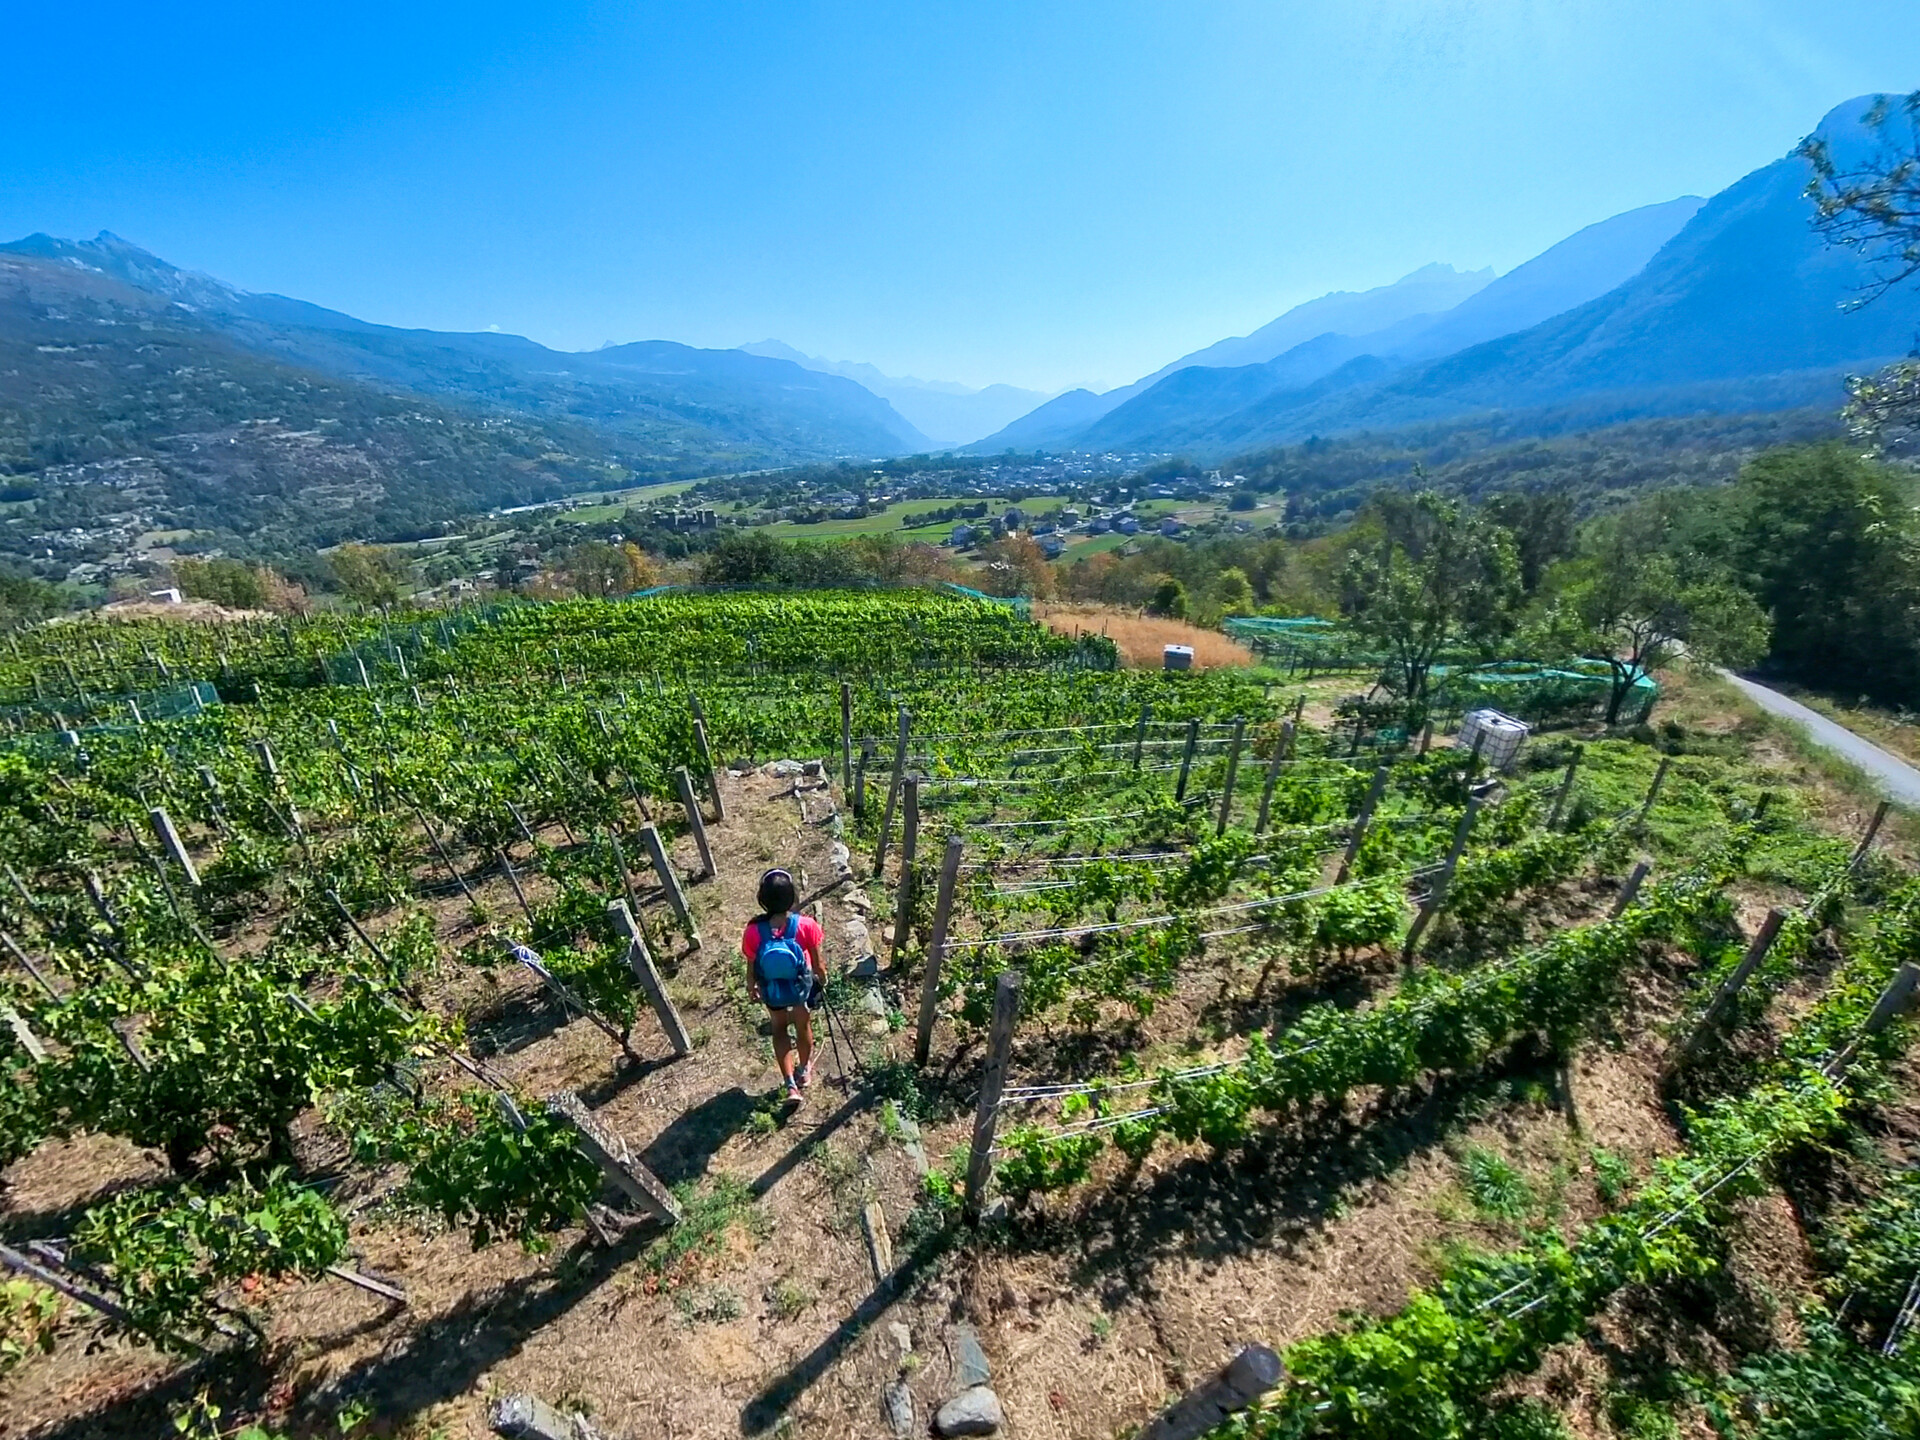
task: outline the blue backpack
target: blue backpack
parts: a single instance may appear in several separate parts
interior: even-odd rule
[[[798,940],[799,916],[789,914],[784,931],[776,934],[766,919],[755,921],[760,937],[754,964],[763,1002],[769,1008],[783,1009],[801,1006],[807,1003],[812,989],[812,970]]]

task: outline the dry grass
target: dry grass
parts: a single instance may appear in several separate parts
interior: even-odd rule
[[[1137,612],[1097,605],[1036,603],[1033,608],[1034,617],[1056,632],[1069,635],[1083,632],[1103,634],[1116,641],[1123,663],[1130,667],[1161,668],[1164,646],[1171,644],[1193,646],[1195,668],[1253,665],[1253,653],[1222,635],[1179,620],[1148,616]]]

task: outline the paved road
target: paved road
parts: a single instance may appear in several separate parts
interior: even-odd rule
[[[1903,806],[1920,808],[1920,772],[1897,756],[1868,741],[1834,721],[1787,696],[1738,675],[1721,673],[1761,708],[1803,727],[1814,742],[1832,751],[1867,774],[1887,796]]]

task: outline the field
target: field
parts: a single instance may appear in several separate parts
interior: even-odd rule
[[[954,595],[904,591],[662,595],[419,616],[195,626],[88,621],[30,630],[0,651],[0,879],[0,1188],[0,1436],[374,1436],[479,1440],[497,1398],[526,1391],[617,1436],[917,1435],[981,1373],[1014,1437],[1124,1436],[1248,1344],[1280,1351],[1288,1371],[1223,1437],[1911,1436],[1920,1368],[1906,1339],[1920,1267],[1920,1090],[1900,988],[1920,947],[1920,902],[1905,838],[1712,687],[1680,684],[1646,728],[1539,733],[1504,775],[1441,735],[1425,753],[1334,708],[1355,676],[1291,686],[1236,664],[1181,674],[1122,665],[1129,638]],[[789,1107],[736,944],[764,869],[790,868],[823,928],[828,973],[811,1087]]]
[[[978,502],[970,498],[949,501],[924,498],[895,502],[865,517],[850,519],[835,519],[802,524],[782,520],[766,528],[781,539],[840,538],[873,534],[895,534],[903,539],[939,543],[947,538],[956,522],[951,521],[903,529],[900,521],[908,515],[924,513],[954,504]],[[1069,503],[1063,496],[1036,496],[1018,501],[1018,507],[1031,518],[1050,515]],[[989,502],[989,514],[1001,514],[1015,502],[997,500]]]

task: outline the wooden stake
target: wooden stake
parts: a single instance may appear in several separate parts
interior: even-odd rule
[[[925,1065],[928,1059],[933,1028],[936,1020],[941,973],[943,967],[954,898],[964,847],[962,837],[950,834],[945,847],[919,1005],[914,1054],[916,1065]]]
[[[197,870],[166,810],[162,807],[155,807],[149,810],[150,823],[160,841],[183,871],[189,884],[196,888],[200,886],[201,880]]]
[[[1849,870],[1857,869],[1868,853],[1890,809],[1890,801],[1882,800],[1878,805],[1871,820],[1848,865]]]
[[[503,848],[496,848],[495,854],[528,923],[530,937],[538,939],[534,932],[536,924],[535,918],[510,859]]]
[[[1226,772],[1216,830],[1216,836],[1223,836],[1229,823],[1245,729],[1245,717],[1236,717],[1231,739]]]
[[[1758,967],[1775,942],[1782,926],[1789,917],[1788,910],[1776,907],[1769,911],[1737,967],[1720,985],[1696,1026],[1680,1050],[1676,1065],[1690,1058],[1704,1040],[1716,1027],[1721,1017]]]
[[[842,796],[844,800],[851,796],[854,784],[851,730],[852,704],[852,691],[850,682],[842,681],[840,688]]]
[[[1902,965],[1876,1001],[1874,1008],[1858,1033],[1845,1049],[1823,1068],[1829,1078],[1837,1080],[1846,1073],[1863,1044],[1911,1006],[1920,983],[1920,967],[1910,962]]]
[[[600,1122],[573,1091],[560,1091],[546,1100],[546,1112],[572,1127],[580,1148],[598,1165],[610,1182],[648,1213],[671,1226],[681,1219],[681,1209],[669,1190],[635,1157],[622,1137]]]
[[[549,970],[539,956],[528,947],[520,945],[503,935],[503,940],[511,956],[537,977],[562,1003],[564,1010],[579,1012],[631,1056],[632,1052],[628,1036]]]
[[[903,706],[898,711],[896,744],[893,767],[872,869],[877,876],[882,872],[898,796],[905,774],[911,722],[909,711]]]
[[[1665,779],[1671,762],[1671,757],[1663,756],[1659,763],[1642,806],[1636,818],[1636,824],[1644,825],[1655,802]]]
[[[715,878],[717,872],[700,807],[688,769],[683,766],[675,769],[675,779],[689,826],[692,831],[703,868],[703,878]]]
[[[421,807],[409,800],[409,805],[413,810],[439,859],[470,904],[478,905],[476,896],[455,865]]]
[[[1255,834],[1264,834],[1268,827],[1272,797],[1289,749],[1293,731],[1292,721],[1286,721],[1276,742],[1268,767],[1259,807],[1255,830]]]
[[[918,779],[910,776],[903,783],[903,826],[895,926],[890,956],[893,967],[898,968],[907,942],[913,903],[914,869],[917,857],[917,843],[919,824]]]
[[[1574,784],[1582,752],[1577,747],[1569,760],[1564,778],[1556,793],[1549,815],[1543,828],[1550,831],[1557,828]]]
[[[1223,1425],[1233,1415],[1248,1408],[1280,1382],[1286,1371],[1281,1359],[1273,1350],[1259,1344],[1243,1347],[1219,1372],[1188,1392],[1140,1431],[1135,1440],[1196,1440]]]
[[[701,757],[703,772],[713,800],[716,824],[726,820],[725,805],[718,772],[713,763],[704,720],[696,719],[694,725],[696,744]]]
[[[692,1046],[688,1033],[657,971],[636,918],[624,899],[609,902],[607,912],[617,931],[625,935],[629,942],[627,960],[637,982],[646,994],[676,1054],[685,1055],[691,1052]]]
[[[286,803],[288,815],[295,830],[303,829],[304,823],[280,770],[268,740],[263,739],[254,744],[271,787]]]
[[[1409,963],[1426,928],[1442,905],[1458,862],[1476,820],[1481,802],[1478,797],[1471,797],[1456,830],[1451,847],[1426,901],[1421,906],[1407,937],[1403,950],[1402,963]]]
[[[1650,870],[1650,862],[1642,861],[1636,864],[1623,884],[1610,911],[1609,919],[1618,919],[1637,897],[1640,888]]]
[[[1198,719],[1190,719],[1187,726],[1184,749],[1176,786],[1176,801],[1184,801],[1189,781],[1192,763],[1197,749],[1199,724]]]
[[[46,995],[52,1000],[59,1001],[60,997],[45,975],[29,957],[11,935],[4,931],[0,931],[0,943],[27,972]]]
[[[1335,878],[1336,885],[1346,883],[1352,864],[1365,838],[1373,815],[1386,786],[1390,767],[1383,762],[1377,767],[1371,784],[1355,822],[1353,830]]]
[[[679,877],[656,827],[650,823],[642,827],[640,835],[652,865],[683,931],[689,936],[690,943],[697,948],[701,942]]]
[[[979,1094],[966,1179],[964,1206],[967,1219],[977,1222],[991,1172],[991,1152],[997,1126],[997,1119],[1019,1004],[1019,977],[1009,970],[998,977],[985,1066]]]

